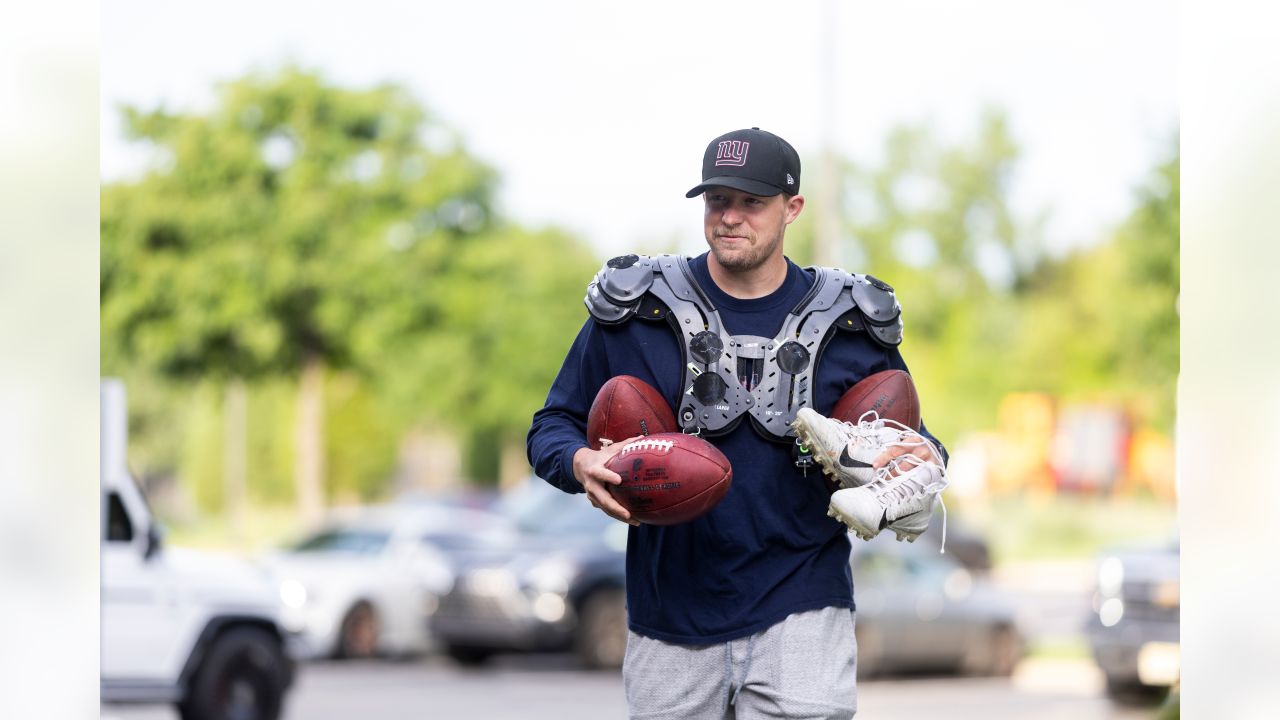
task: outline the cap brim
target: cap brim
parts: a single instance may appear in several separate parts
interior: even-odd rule
[[[770,184],[746,178],[731,176],[721,176],[707,179],[686,193],[686,198],[692,198],[703,193],[708,189],[714,187],[726,187],[738,190],[762,197],[773,196],[784,192],[781,188]]]

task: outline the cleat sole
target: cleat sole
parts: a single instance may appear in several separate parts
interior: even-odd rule
[[[872,539],[880,532],[880,528],[871,529],[864,526],[841,513],[834,505],[830,505],[828,511],[828,516],[836,519],[845,525],[851,533],[855,534],[858,538],[868,541]]]
[[[913,544],[919,536],[919,534],[899,531],[891,527],[890,529],[894,529],[895,534],[898,542],[906,541]]]

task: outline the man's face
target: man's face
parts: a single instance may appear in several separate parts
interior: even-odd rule
[[[757,196],[726,187],[714,187],[704,192],[704,232],[714,258],[724,268],[737,272],[747,272],[757,268],[776,255],[781,256],[785,227],[797,217],[803,205],[803,197],[780,194],[772,196]]]

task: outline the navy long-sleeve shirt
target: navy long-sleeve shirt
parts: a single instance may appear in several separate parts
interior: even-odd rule
[[[831,495],[817,466],[804,473],[795,466],[789,445],[764,439],[745,417],[731,433],[707,439],[725,453],[733,468],[733,483],[723,500],[708,513],[688,523],[666,526],[643,525],[630,528],[627,549],[627,602],[630,628],[637,633],[676,644],[705,644],[726,641],[758,632],[794,613],[831,606],[854,608],[847,528],[826,515]],[[632,375],[653,385],[677,409],[683,375],[678,337],[666,321],[633,320],[610,327],[588,318],[570,349],[543,408],[536,412],[526,442],[530,461],[539,477],[568,493],[584,492],[572,472],[572,457],[587,445],[586,425],[589,408],[600,387],[614,375]],[[705,254],[689,261],[696,280],[714,303],[729,334],[775,337],[787,314],[813,285],[813,276],[788,260],[788,276],[780,288],[766,297],[744,300],[727,295],[710,279]],[[898,351],[877,344],[863,331],[834,331],[814,374],[813,408],[826,415],[847,389],[866,376],[887,369],[908,369]],[[922,433],[942,447],[923,427]]]

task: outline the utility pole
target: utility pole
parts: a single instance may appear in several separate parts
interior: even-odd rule
[[[836,146],[839,129],[839,108],[840,86],[839,80],[840,0],[823,0],[819,16],[820,26],[820,136],[822,145],[819,173],[818,213],[814,247],[814,263],[823,266],[838,265],[843,253],[841,248],[842,228],[842,183]]]

